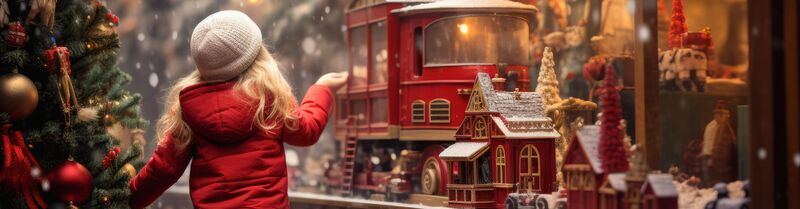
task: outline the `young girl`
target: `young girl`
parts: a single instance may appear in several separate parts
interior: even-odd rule
[[[287,175],[283,143],[299,146],[308,146],[316,143],[326,124],[334,91],[345,84],[347,73],[332,73],[322,76],[308,91],[301,105],[297,106],[289,85],[279,71],[276,62],[262,45],[260,28],[243,13],[236,11],[222,11],[211,15],[199,23],[194,30],[190,41],[192,57],[198,70],[179,80],[170,90],[167,99],[165,113],[157,123],[157,132],[162,138],[152,158],[130,183],[131,194],[130,206],[135,209],[144,208],[156,199],[179,178],[191,160],[190,181],[191,198],[195,208],[288,208],[287,187]]]

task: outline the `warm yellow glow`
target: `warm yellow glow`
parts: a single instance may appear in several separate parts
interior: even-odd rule
[[[262,1],[260,0],[247,0],[248,2],[249,3],[255,5],[260,3]]]
[[[458,26],[457,26],[459,29],[461,33],[466,34],[469,32],[469,26],[466,24],[461,23],[463,24],[458,24]]]

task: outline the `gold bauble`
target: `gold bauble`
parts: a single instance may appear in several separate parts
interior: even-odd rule
[[[120,172],[125,172],[129,174],[132,177],[136,176],[137,172],[136,168],[132,165],[130,163],[127,163],[121,168]]]
[[[23,119],[30,115],[35,110],[38,103],[38,92],[32,81],[25,76],[18,73],[11,73],[0,77],[0,112],[8,113],[11,120],[18,120]]]

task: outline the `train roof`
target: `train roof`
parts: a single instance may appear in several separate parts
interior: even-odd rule
[[[453,11],[464,12],[507,12],[528,13],[533,14],[539,10],[534,6],[517,2],[506,0],[437,0],[433,1],[429,0],[390,0],[387,2],[408,3],[421,3],[407,6],[398,9],[392,10],[392,13],[409,14],[420,13],[443,12],[449,12]]]

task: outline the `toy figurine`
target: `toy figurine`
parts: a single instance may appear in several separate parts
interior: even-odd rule
[[[677,48],[671,50],[659,52],[658,58],[660,75],[659,80],[662,88],[668,90],[673,90],[697,92],[703,92],[707,76],[708,62],[706,54],[701,51],[687,48]]]
[[[703,164],[703,178],[706,183],[730,182],[736,179],[737,168],[736,167],[736,136],[730,121],[731,114],[727,107],[727,103],[723,100],[719,100],[715,106],[714,111],[714,119],[705,127],[701,157]]]

